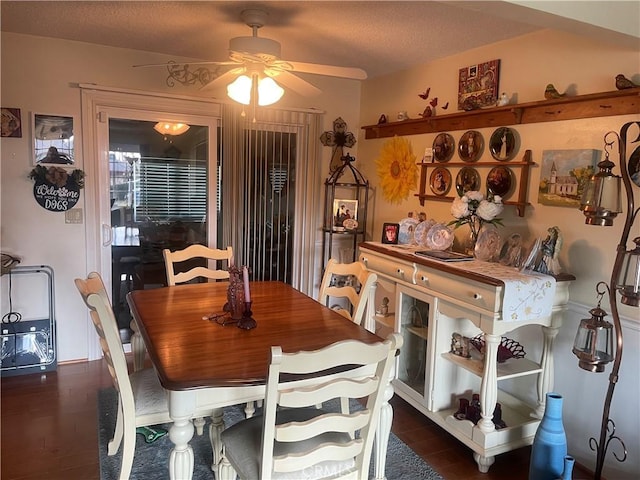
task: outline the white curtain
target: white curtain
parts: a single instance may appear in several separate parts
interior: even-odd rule
[[[321,188],[322,184],[319,160],[319,140],[321,133],[321,113],[260,108],[243,116],[244,108],[238,105],[224,105],[222,111],[221,156],[222,222],[222,246],[233,245],[237,264],[249,265],[259,277],[253,280],[282,279],[307,295],[313,295],[315,272],[317,268],[315,247],[322,219]],[[288,272],[286,278],[269,276],[269,270]],[[273,214],[284,209],[290,210],[285,219]],[[277,242],[281,248],[263,248]],[[278,202],[290,202],[281,207]],[[273,190],[265,194],[265,187]]]

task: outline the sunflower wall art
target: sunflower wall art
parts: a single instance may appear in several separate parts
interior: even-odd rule
[[[418,169],[416,162],[416,157],[413,152],[411,143],[404,138],[395,136],[384,144],[376,163],[376,169],[380,182],[384,198],[391,203],[400,203],[408,198],[410,191],[417,189]]]

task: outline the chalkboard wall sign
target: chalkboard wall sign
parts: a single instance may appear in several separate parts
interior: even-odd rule
[[[79,199],[80,195],[80,191],[84,186],[84,171],[77,169],[69,172],[63,168],[54,166],[46,167],[38,165],[30,172],[29,176],[34,182],[34,197],[39,205],[49,211],[58,212],[66,211],[75,206]]]

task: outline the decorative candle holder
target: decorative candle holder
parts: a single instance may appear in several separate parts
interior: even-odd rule
[[[228,270],[230,275],[229,284],[227,292],[227,301],[222,309],[228,313],[231,318],[232,322],[239,322],[243,317],[245,309],[245,304],[244,300],[245,296],[243,281],[241,275],[241,270],[234,266],[230,266]]]
[[[247,330],[255,328],[257,324],[256,320],[252,318],[251,303],[253,302],[244,302],[244,311],[241,317],[237,323],[238,328]]]

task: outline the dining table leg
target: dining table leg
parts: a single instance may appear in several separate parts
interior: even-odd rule
[[[196,398],[196,391],[169,391],[169,410],[170,416],[173,422],[169,430],[169,438],[173,442],[174,446],[170,453],[169,464],[169,472],[171,480],[191,480],[193,476],[194,464],[194,455],[193,450],[189,443],[194,435],[194,426],[191,420],[195,412]]]

